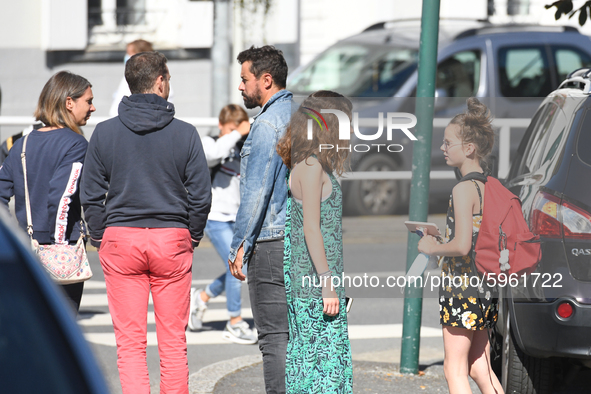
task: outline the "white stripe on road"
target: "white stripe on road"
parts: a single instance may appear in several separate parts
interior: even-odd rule
[[[84,293],[81,301],[80,308],[84,313],[83,308],[102,306],[108,306],[108,300],[106,294],[90,294]],[[226,303],[226,296],[218,296],[218,297],[212,299],[207,303]],[[149,299],[149,304],[153,304],[151,293]]]
[[[84,285],[84,289],[106,289],[106,285],[104,281],[91,280],[87,280]],[[210,284],[215,279],[201,279],[199,280],[193,280],[192,283],[193,286],[201,286]]]
[[[402,337],[402,324],[386,324],[382,325],[349,325],[349,336],[350,340],[370,339],[398,339]],[[227,344],[232,343],[222,339],[222,331],[204,331],[200,332],[186,332],[187,345],[200,345]],[[116,346],[115,337],[114,333],[86,333],[85,336],[88,341],[99,345],[112,346]],[[441,337],[442,333],[440,328],[426,327],[421,327],[421,338]],[[148,332],[147,339],[148,346],[157,346],[156,332]]]
[[[111,315],[108,313],[104,313],[94,314],[90,317],[86,318],[84,312],[82,312],[78,320],[78,324],[85,327],[108,326],[112,325]],[[228,312],[224,309],[208,309],[204,316],[203,322],[224,321],[229,319]],[[240,315],[244,318],[252,318],[252,312],[250,308],[243,308]],[[154,312],[149,311],[147,315],[147,324],[155,324],[155,317]]]
[[[89,280],[85,282],[84,283],[84,290],[93,289],[106,289],[106,285],[104,281]]]
[[[384,324],[382,325],[349,325],[348,329],[349,331],[349,339],[371,339],[394,338],[402,338],[402,332],[403,324]],[[442,337],[442,332],[441,328],[437,328],[422,326],[420,336],[423,338]]]
[[[233,343],[222,339],[222,331],[206,331],[197,333],[189,332],[186,333],[187,345],[200,345],[223,344],[228,344]],[[110,346],[115,347],[116,345],[114,333],[84,333],[87,341],[100,345]],[[147,346],[157,346],[157,339],[156,332],[147,332]]]
[[[85,293],[82,298],[79,325],[86,330],[90,327],[109,327],[110,332],[100,333],[85,333],[86,339],[90,342],[101,345],[116,347],[115,337],[112,328],[111,316],[108,312],[92,314],[86,319],[84,309],[89,307],[108,306],[106,294],[89,294]],[[350,340],[373,339],[397,339],[402,337],[402,324],[383,324],[379,325],[348,325]],[[232,343],[223,339],[221,331],[212,330],[199,332],[186,332],[187,345],[226,344]],[[228,319],[227,310],[223,309],[209,309],[205,314],[203,322],[224,321]],[[422,326],[421,331],[421,338],[442,338],[442,329]],[[105,289],[105,281],[90,281],[85,282],[85,289]],[[148,346],[157,346],[156,333],[152,331],[147,334]],[[191,281],[195,286],[203,285],[213,282],[209,279]],[[252,318],[252,311],[248,308],[243,308],[241,315],[245,318]],[[219,296],[209,301],[211,303],[226,303],[226,297]],[[148,324],[155,324],[154,312],[148,312],[147,319]],[[148,303],[152,304],[151,295]]]

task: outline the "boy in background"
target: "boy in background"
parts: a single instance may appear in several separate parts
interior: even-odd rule
[[[227,308],[230,319],[223,332],[223,338],[239,344],[254,344],[258,342],[256,330],[250,329],[248,323],[241,318],[241,282],[231,274],[227,262],[234,230],[235,221],[240,201],[240,151],[243,142],[250,129],[247,113],[239,105],[231,104],[224,107],[219,114],[219,137],[214,138],[206,136],[202,140],[204,150],[207,162],[211,172],[212,186],[212,206],[208,218],[205,232],[220,256],[226,269],[224,273],[216,279],[204,289],[191,288],[191,299],[189,329],[194,332],[202,329],[202,321],[209,299],[217,296],[226,290]]]

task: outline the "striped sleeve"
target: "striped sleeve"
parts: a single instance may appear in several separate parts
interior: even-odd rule
[[[55,226],[53,230],[54,238],[54,243],[59,244],[67,244],[68,242],[66,235],[66,230],[68,226],[68,214],[73,197],[78,190],[79,180],[81,174],[82,166],[82,162],[76,162],[71,164],[71,170],[64,190],[59,202],[55,220]]]
[[[54,172],[49,184],[48,207],[48,227],[51,232],[51,239],[53,243],[60,244],[66,244],[70,241],[67,236],[67,231],[69,220],[69,212],[74,201],[79,205],[79,181],[82,169],[87,146],[86,140],[80,139],[66,154]]]

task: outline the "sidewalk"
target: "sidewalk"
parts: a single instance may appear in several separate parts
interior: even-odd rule
[[[421,336],[420,353],[420,375],[404,375],[399,373],[400,347],[400,340],[399,336],[385,338],[377,336],[351,340],[353,359],[353,393],[358,394],[399,393],[403,394],[426,393],[449,393],[443,372],[443,343],[441,337]],[[265,393],[261,355],[243,356],[216,363],[203,368],[190,376],[190,394],[226,394]],[[390,217],[372,217],[371,222],[358,217],[344,217],[344,243],[360,245],[389,244],[395,239],[404,243],[409,233],[403,223],[405,217],[400,216],[394,220]],[[444,229],[445,215],[431,215],[428,219]],[[368,324],[379,325],[394,322],[361,321],[357,318],[353,325]],[[359,313],[359,307],[365,305],[361,298],[357,301],[355,313]],[[471,381],[472,393],[480,393],[476,385]],[[434,328],[435,319],[427,327]],[[379,265],[376,270],[388,270]],[[438,324],[438,312],[434,309],[436,315]]]
[[[420,365],[420,375],[404,375],[399,372],[399,365],[395,363],[364,361],[353,359],[353,393],[374,394],[392,394],[399,393],[403,394],[420,393],[432,394],[437,393],[448,393],[447,385],[443,373],[442,361],[436,361],[427,365]],[[226,394],[265,393],[261,357],[257,355],[241,357],[214,364],[204,368],[190,377],[190,394]],[[470,381],[473,393],[480,393],[474,382]]]

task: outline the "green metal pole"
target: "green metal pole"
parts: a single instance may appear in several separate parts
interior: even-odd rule
[[[412,176],[409,213],[409,219],[413,221],[426,221],[428,213],[431,150],[433,125],[435,84],[436,78],[440,0],[423,0],[421,24],[421,32],[419,54],[416,111],[417,122],[415,135],[418,139],[413,144]],[[400,373],[417,374],[419,370],[419,355],[422,306],[422,286],[408,286],[405,290],[401,352]],[[409,234],[407,249],[407,272],[418,254],[417,248],[419,237],[414,234]]]

